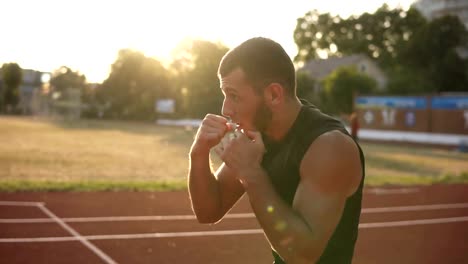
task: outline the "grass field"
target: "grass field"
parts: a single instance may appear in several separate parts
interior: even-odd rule
[[[0,116],[0,191],[37,190],[160,190],[185,188],[188,163],[188,151],[196,129],[190,128],[157,126],[153,124],[132,122],[82,120],[71,122]],[[439,149],[362,143],[362,147],[366,157],[366,185],[401,184],[420,184],[462,182],[468,183],[468,154]]]

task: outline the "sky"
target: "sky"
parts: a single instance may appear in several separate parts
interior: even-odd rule
[[[271,38],[281,44],[292,58],[296,55],[297,51],[293,38],[297,18],[301,17],[307,12],[314,9],[346,18],[353,14],[360,14],[364,12],[373,12],[385,2],[391,7],[400,6],[407,9],[414,0],[367,0],[363,1],[333,0],[238,0],[234,1],[214,0],[172,0],[162,1],[140,0],[40,0],[17,0],[3,2],[0,14],[0,65],[9,62],[16,62],[23,68],[51,72],[63,65],[86,75],[88,82],[101,82],[108,77],[111,65],[115,60],[120,49],[129,48],[141,51],[147,56],[154,57],[167,64],[171,59],[171,51],[185,38],[196,38],[221,43],[230,48],[251,37],[260,36]]]

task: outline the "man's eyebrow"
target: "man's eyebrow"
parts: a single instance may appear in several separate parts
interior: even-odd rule
[[[237,95],[237,90],[236,90],[233,88],[229,86],[224,86],[226,87],[221,86],[221,90],[225,91],[223,92],[236,93]]]

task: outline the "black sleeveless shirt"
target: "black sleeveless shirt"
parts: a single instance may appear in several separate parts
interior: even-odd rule
[[[292,207],[294,196],[300,180],[300,176],[299,172],[301,161],[309,147],[316,138],[322,134],[334,130],[338,130],[349,136],[349,134],[341,122],[321,112],[314,106],[303,100],[303,104],[299,113],[291,128],[283,139],[279,142],[272,142],[263,136],[266,152],[263,158],[262,166],[267,172],[276,191],[283,200]],[[363,173],[361,182],[357,191],[347,199],[343,213],[339,222],[324,251],[317,263],[329,263],[338,264],[351,263],[358,233],[358,229],[361,207],[362,193],[364,178],[364,159],[362,151],[358,145],[360,154],[361,164]],[[285,263],[277,253],[273,251],[273,255],[275,259],[275,264]]]

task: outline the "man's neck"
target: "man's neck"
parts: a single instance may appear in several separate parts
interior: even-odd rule
[[[271,123],[265,132],[266,136],[271,140],[276,141],[281,141],[286,135],[293,125],[300,111],[302,103],[296,97],[287,101],[282,109],[273,114]]]

